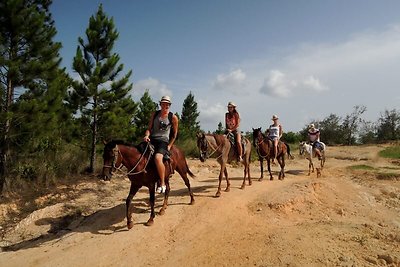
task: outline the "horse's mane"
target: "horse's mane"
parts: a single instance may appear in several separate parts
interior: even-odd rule
[[[147,143],[143,141],[142,142],[138,144],[134,144],[127,142],[123,140],[115,139],[110,141],[105,145],[111,148],[113,148],[117,145],[123,145],[128,147],[135,148],[141,153],[143,153],[145,150]]]
[[[225,137],[224,135],[216,134],[214,135],[213,135],[218,145],[222,143],[223,141],[224,143]]]

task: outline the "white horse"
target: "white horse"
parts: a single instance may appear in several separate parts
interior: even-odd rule
[[[312,161],[312,157],[313,158],[317,157],[316,154],[315,150],[312,145],[308,144],[305,142],[300,142],[299,147],[299,151],[300,155],[306,154],[305,156],[307,160],[308,158],[309,164],[309,170],[308,175],[310,175],[311,171],[314,172],[314,166]],[[318,142],[322,145],[322,149],[320,151],[321,153],[321,157],[317,159],[320,161],[320,168],[316,167],[317,173],[317,177],[320,177],[323,168],[325,163],[325,157],[326,145],[322,142]]]

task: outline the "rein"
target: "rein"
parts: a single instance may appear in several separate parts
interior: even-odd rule
[[[215,149],[214,149],[210,146],[210,142],[208,141],[206,137],[205,138],[205,139],[207,143],[207,150],[209,146],[210,147],[213,149],[213,152],[209,154],[209,158],[210,157],[222,147],[223,143],[222,143]],[[216,156],[216,159],[220,158],[222,156],[222,152],[217,158]],[[215,140],[215,137],[214,138]]]
[[[257,138],[256,148],[258,156],[264,159],[266,159],[269,155],[270,154],[263,155],[265,156],[261,155],[260,149],[260,145],[263,143],[264,143],[265,140],[264,135],[263,138],[259,141],[258,139],[260,138]]]
[[[149,164],[150,160],[147,161],[143,169],[139,171],[135,172],[134,171],[142,160],[143,158],[144,160],[144,156],[149,148],[150,146],[150,150],[149,159],[150,159],[154,152],[154,148],[152,146],[151,147],[149,142],[148,141],[145,150],[141,155],[139,159],[135,165],[131,170],[126,173],[126,175],[136,175],[141,173],[146,172],[147,165]],[[121,157],[121,163],[119,167],[117,168],[114,166],[117,170],[123,171],[121,169],[123,164],[124,158],[118,147],[118,145],[116,145],[116,148],[118,155],[116,156],[120,155]],[[112,164],[114,165],[114,163]]]

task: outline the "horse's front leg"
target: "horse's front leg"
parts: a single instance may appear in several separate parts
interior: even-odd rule
[[[220,197],[221,193],[221,185],[224,171],[225,165],[221,164],[221,167],[219,175],[219,182],[217,191],[215,197]]]
[[[154,205],[155,207],[155,183],[152,183],[149,187],[150,200],[150,204],[151,212],[149,220],[147,221],[145,225],[148,226],[150,226],[154,224],[155,212]]]
[[[247,160],[247,157],[244,161],[244,174],[243,181],[241,187],[241,189],[245,189],[246,183],[246,175],[248,178],[249,186],[253,184],[252,183],[250,175],[249,160]]]
[[[271,170],[270,158],[268,156],[267,161],[267,168],[270,176],[270,180],[273,180],[273,178]]]
[[[140,187],[131,183],[130,191],[127,197],[126,202],[126,214],[127,224],[128,230],[132,228],[133,227],[133,223],[131,218],[132,216],[132,209],[130,205],[135,194],[136,194]]]
[[[170,189],[169,179],[166,179],[166,192],[165,190],[163,205],[159,212],[159,215],[164,215],[168,205],[168,200]]]
[[[285,160],[283,154],[282,156],[278,158],[278,162],[281,168],[278,179],[281,180],[283,180],[285,176],[284,170],[285,164]]]
[[[311,169],[313,173],[314,171],[314,167],[311,159],[309,158],[308,157],[309,163],[308,175],[309,177],[311,173]]]
[[[261,157],[259,157],[260,166],[261,174],[259,180],[259,181],[263,180],[264,176],[263,165],[263,158]]]
[[[228,173],[226,165],[225,164],[224,173],[227,184],[225,191],[225,192],[229,192],[230,190],[230,183],[228,175]]]

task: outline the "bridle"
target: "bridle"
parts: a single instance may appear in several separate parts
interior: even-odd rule
[[[143,160],[145,160],[145,155],[148,149],[149,150],[150,150],[149,154],[148,159],[152,158],[151,157],[154,153],[154,146],[149,143],[151,142],[147,142],[145,149],[136,163],[126,174],[127,175],[136,175],[141,173],[146,172],[147,165],[148,165],[150,161],[151,160],[147,160],[143,169],[139,171],[135,172],[135,170],[141,162]],[[117,144],[113,150],[113,154],[114,154],[111,166],[109,165],[105,165],[102,167],[106,168],[110,168],[113,170],[123,171],[122,170],[124,160],[123,156],[119,149],[118,145]],[[116,166],[116,162],[118,162],[119,157],[121,157],[119,166]]]
[[[205,135],[204,135],[200,137],[198,141],[200,153],[200,159],[204,159],[205,160],[210,157],[222,147],[223,143],[220,144],[217,148],[213,149],[213,150],[208,156],[207,154],[209,146],[209,142],[206,137]],[[222,156],[222,153],[216,158],[217,159]]]
[[[264,155],[261,155],[260,146],[263,142],[264,144],[265,138],[260,129],[258,130],[257,131],[257,136],[254,143],[255,145],[258,156],[264,159],[266,159],[268,156],[268,154]],[[254,139],[254,136],[253,137]]]

